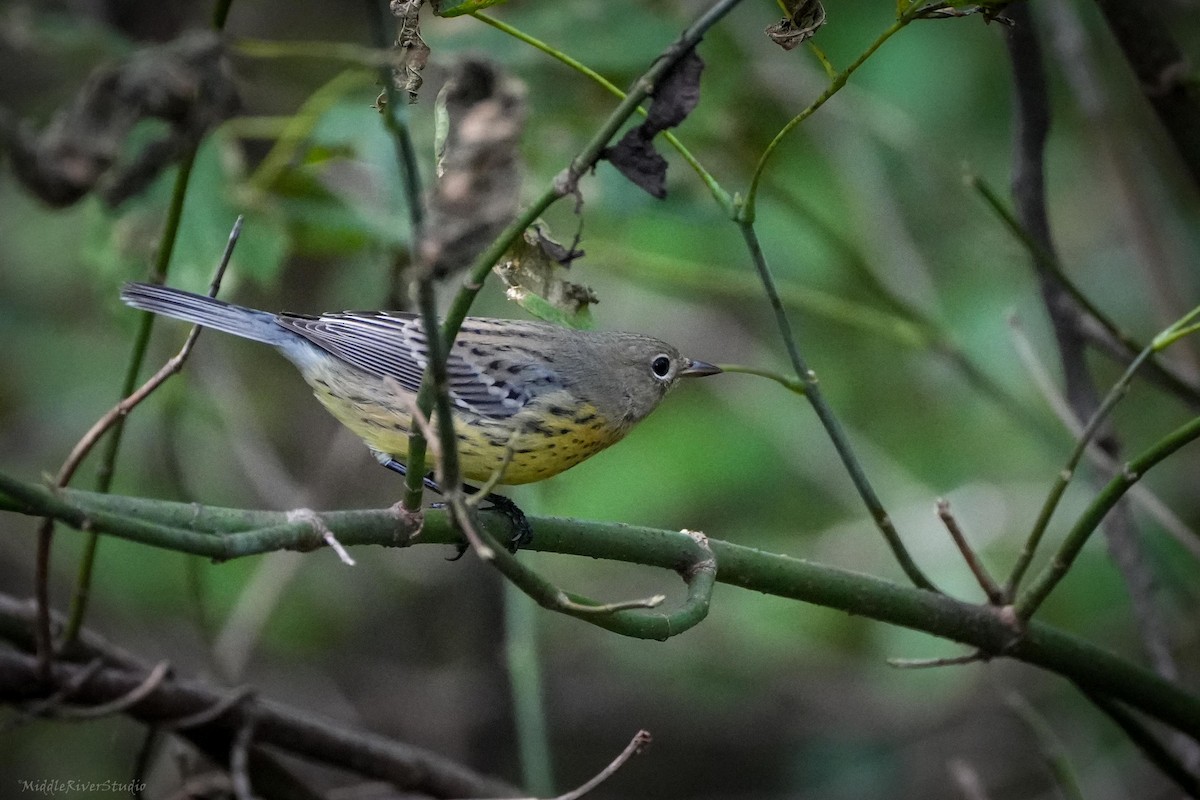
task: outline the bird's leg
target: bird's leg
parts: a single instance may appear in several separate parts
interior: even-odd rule
[[[507,545],[510,552],[516,552],[520,547],[529,543],[532,539],[532,529],[525,514],[513,500],[495,493],[488,493],[483,500],[491,505],[487,510],[494,510],[504,515],[509,521],[514,531]],[[377,454],[377,459],[382,466],[403,476],[407,475],[407,466],[386,454]],[[444,494],[442,488],[430,474],[422,478],[423,486],[440,495]],[[458,544],[458,554],[450,560],[457,560],[466,552],[468,545],[464,542]],[[464,483],[463,490],[468,494],[475,494],[480,490]],[[433,507],[439,508],[445,505],[437,502]]]
[[[514,553],[521,547],[530,543],[533,537],[532,528],[525,514],[516,503],[509,498],[495,493],[489,493],[482,499],[491,505],[486,510],[494,510],[505,516],[509,521],[513,529],[513,533],[508,543],[508,549]],[[475,494],[479,491],[476,487],[464,485],[464,490],[469,494]]]

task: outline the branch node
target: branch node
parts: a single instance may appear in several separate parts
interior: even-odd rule
[[[357,564],[344,547],[337,539],[333,532],[314,510],[306,508],[298,508],[287,512],[286,518],[289,523],[307,523],[328,547],[332,548],[343,563],[349,566]]]
[[[425,518],[422,509],[410,510],[404,506],[403,501],[398,501],[388,508],[388,512],[400,523],[395,532],[392,543],[396,546],[408,546],[414,543],[423,530]]]

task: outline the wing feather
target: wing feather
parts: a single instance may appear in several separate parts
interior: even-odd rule
[[[496,336],[506,330],[494,321],[475,319],[468,320],[447,360],[447,374],[451,399],[460,409],[486,417],[506,418],[518,413],[536,394],[562,385],[557,374],[539,361],[532,337],[538,328],[527,323],[516,323],[525,334],[516,336],[513,342],[496,343]],[[278,323],[352,366],[376,377],[394,379],[404,390],[418,392],[428,360],[426,340],[416,315],[394,312],[346,312],[315,317],[289,314],[278,315]]]

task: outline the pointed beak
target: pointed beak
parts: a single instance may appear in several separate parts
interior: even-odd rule
[[[699,377],[717,374],[723,372],[720,368],[712,364],[701,361],[688,359],[686,367],[679,373],[681,377]]]

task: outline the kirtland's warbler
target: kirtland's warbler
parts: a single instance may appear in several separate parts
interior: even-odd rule
[[[621,439],[631,427],[652,412],[681,377],[712,375],[721,370],[710,364],[685,358],[670,344],[636,333],[580,331],[537,322],[468,317],[462,326],[446,363],[462,477],[484,482],[503,466],[502,484],[520,484],[545,479],[568,469]],[[131,306],[276,346],[298,368],[318,399],[338,420],[361,437],[383,465],[404,473],[413,404],[427,364],[426,341],[419,318],[405,312],[347,312],[311,316],[261,311],[159,285],[131,283],[122,288],[122,300]]]

